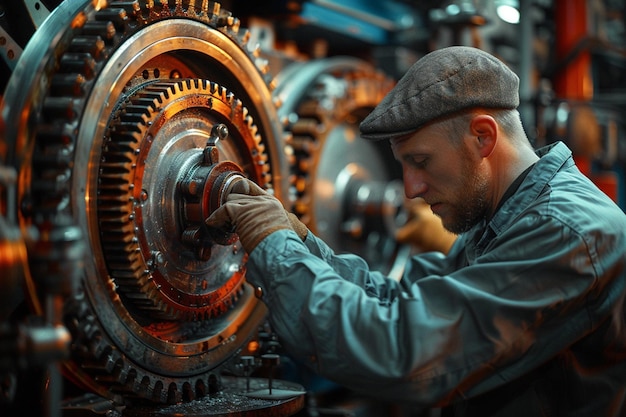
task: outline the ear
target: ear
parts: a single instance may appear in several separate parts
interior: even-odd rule
[[[492,116],[485,114],[481,114],[472,118],[470,125],[470,133],[477,138],[479,151],[482,157],[488,157],[494,150],[498,137],[498,128],[497,123]]]

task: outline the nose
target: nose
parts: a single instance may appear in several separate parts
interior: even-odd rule
[[[403,177],[405,196],[410,199],[421,197],[426,193],[428,187],[422,175],[408,170],[404,170]]]

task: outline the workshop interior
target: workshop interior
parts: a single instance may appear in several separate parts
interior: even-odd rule
[[[188,0],[0,0],[0,406],[1,416],[303,416],[435,416],[438,410],[413,410],[409,405],[380,403],[324,380],[291,359],[266,321],[266,308],[246,281],[246,255],[234,233],[207,229],[204,221],[224,201],[225,189],[245,176],[275,196],[336,251],[358,253],[373,267],[398,278],[407,257],[419,250],[396,241],[395,232],[408,220],[400,172],[387,144],[359,139],[359,124],[417,58],[450,44],[479,47],[499,57],[520,76],[521,119],[535,147],[561,140],[572,149],[579,168],[622,208],[626,208],[626,0],[309,0],[226,1]]]

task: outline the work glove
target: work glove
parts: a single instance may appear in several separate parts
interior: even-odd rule
[[[436,251],[447,253],[456,239],[458,237],[444,228],[440,218],[433,214],[428,204],[422,199],[417,199],[407,201],[407,206],[408,218],[406,223],[396,231],[395,238],[398,243],[411,245],[421,252]]]
[[[237,234],[244,249],[247,253],[251,253],[262,240],[273,232],[283,229],[293,229],[289,214],[284,208],[279,200],[265,191],[252,181],[244,178],[236,181],[227,192],[226,201],[208,217],[205,224],[209,227],[225,230],[233,230]]]
[[[255,183],[247,179],[244,181],[236,181],[232,187],[226,193],[233,193],[252,195],[256,195],[260,192],[268,194]],[[309,231],[308,227],[293,213],[285,210],[292,228],[295,231],[302,241],[304,241]]]
[[[308,227],[303,223],[299,219],[294,213],[288,212],[287,214],[292,227],[301,240],[305,241],[309,231]]]

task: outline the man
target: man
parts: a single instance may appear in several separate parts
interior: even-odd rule
[[[226,203],[206,221],[210,227],[233,224],[249,257],[247,277],[269,308],[269,320],[288,352],[312,367],[316,372],[350,388],[393,401],[408,401],[428,407],[444,407],[442,414],[461,416],[624,416],[626,412],[626,214],[575,168],[570,151],[562,142],[534,151],[525,135],[518,115],[518,77],[503,63],[483,51],[467,47],[452,47],[434,51],[419,60],[360,126],[364,139],[388,140],[402,168],[407,198],[423,198],[449,231],[459,235],[447,255],[433,251],[412,257],[399,283],[369,269],[364,260],[352,255],[337,255],[285,210],[278,201],[247,179],[236,184]]]

